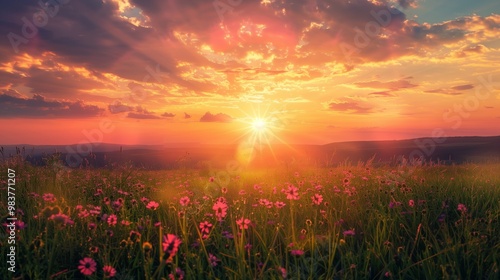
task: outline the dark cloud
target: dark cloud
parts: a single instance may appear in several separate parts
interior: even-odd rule
[[[423,92],[430,93],[436,93],[448,95],[458,95],[462,94],[461,92],[450,90],[452,89],[448,89],[438,88],[440,89],[427,90]]]
[[[162,118],[153,114],[147,113],[139,113],[129,112],[127,116],[128,118],[139,119],[160,119]]]
[[[462,91],[472,89],[474,88],[474,85],[470,84],[465,84],[463,85],[459,85],[448,88],[440,88],[431,90],[427,90],[423,92],[430,93],[436,93],[450,95],[459,95],[463,93],[458,91]]]
[[[398,3],[402,8],[406,9],[411,7],[412,8],[416,8],[417,6],[416,0],[398,0]]]
[[[228,115],[223,113],[213,114],[209,113],[211,112],[207,112],[200,118],[200,122],[230,122],[234,119]]]
[[[25,80],[25,86],[30,87],[32,92],[43,94],[46,96],[55,97],[65,97],[69,95],[73,95],[77,96],[81,91],[94,89],[97,88],[105,88],[104,84],[93,79],[87,78],[83,76],[75,71],[46,70],[35,67],[31,67],[25,72],[29,75]]]
[[[134,107],[123,104],[119,101],[116,101],[109,105],[108,106],[109,111],[113,114],[117,114],[120,113],[133,111]]]
[[[36,1],[14,1],[2,6],[0,16],[3,20],[0,29],[2,34],[14,34],[24,38],[25,42],[13,48],[9,40],[0,40],[0,54],[5,54],[0,61],[5,57],[11,57],[16,54],[15,48],[19,54],[25,52],[37,58],[47,51],[56,54],[62,63],[81,66],[91,71],[95,71],[99,73],[112,73],[123,78],[154,83],[162,83],[170,80],[180,84],[185,80],[177,76],[176,63],[178,59],[194,62],[200,65],[210,64],[206,59],[195,51],[185,47],[172,37],[167,41],[159,35],[164,34],[158,29],[133,25],[119,15],[118,6],[112,1],[90,0],[86,1],[71,1],[67,4],[58,7],[57,15],[50,17],[46,25],[41,28],[37,28],[33,35],[25,39],[22,32],[24,23],[21,19],[25,17],[33,24],[32,15],[41,9]],[[164,74],[170,75],[168,79],[157,79],[157,68]],[[189,88],[189,82],[182,85]],[[199,83],[192,83],[196,86],[200,87]]]
[[[24,77],[18,73],[7,72],[5,71],[0,70],[0,87],[12,86],[10,87],[16,86],[22,83],[24,79]]]
[[[161,115],[163,117],[171,118],[175,117],[175,114],[166,112]]]
[[[305,69],[309,66],[321,66],[333,62],[344,65],[344,71],[351,71],[356,64],[394,59],[408,55],[428,55],[435,49],[447,44],[453,46],[467,42],[480,42],[487,38],[496,38],[500,25],[497,15],[483,17],[474,15],[434,24],[423,24],[408,19],[403,11],[390,7],[395,1],[356,1],[298,0],[274,1],[268,6],[256,0],[220,1],[232,6],[225,12],[217,11],[213,1],[199,0],[174,1],[154,0],[133,0],[129,1],[148,19],[147,25],[136,26],[120,15],[116,1],[91,0],[83,1],[71,1],[58,7],[57,14],[49,17],[47,23],[27,38],[23,35],[23,25],[32,25],[35,14],[40,11],[39,1],[19,0],[5,3],[0,11],[0,34],[14,34],[22,39],[15,49],[6,35],[0,42],[0,62],[12,62],[26,54],[36,59],[42,59],[42,66],[20,69],[14,74],[0,70],[0,87],[12,87],[22,85],[32,88],[32,92],[58,98],[62,96],[103,102],[104,98],[83,95],[90,89],[110,89],[116,81],[109,81],[113,75],[127,79],[132,92],[141,90],[151,96],[154,92],[168,95],[165,89],[158,89],[151,85],[143,87],[139,82],[180,87],[178,91],[187,95],[230,94],[241,92],[243,80],[273,75],[280,82],[287,79],[310,80],[322,76],[323,72],[310,69],[298,77],[284,72],[291,63],[298,69]],[[357,83],[361,87],[393,91],[417,86],[404,79],[400,81]],[[212,79],[189,79],[187,74],[197,69],[212,69],[231,85],[226,89]],[[485,52],[483,44],[461,49],[456,56]],[[261,55],[255,65],[249,66],[246,58],[250,52]],[[398,0],[399,7],[406,8],[416,6],[415,0]],[[71,67],[83,67],[93,75],[83,75]],[[58,69],[58,64],[70,66],[70,70]],[[42,58],[48,53],[53,54],[53,60]],[[190,66],[177,67],[180,62]],[[264,66],[266,60],[272,61]]]
[[[129,112],[127,115],[128,118],[143,119],[161,119],[162,117],[157,115],[155,112],[152,112],[141,106],[136,106],[133,112]]]
[[[2,90],[0,91],[0,95],[6,95],[15,98],[21,99],[26,98],[16,90],[12,89],[7,89],[9,90]]]
[[[25,98],[4,93],[5,94],[0,94],[0,117],[17,118],[82,118],[100,116],[105,110],[93,105],[87,105],[82,101],[78,101],[72,102],[68,101],[48,100],[42,95],[36,94],[31,98]]]
[[[466,84],[464,85],[460,85],[451,87],[452,90],[464,90],[473,89],[474,87],[474,85],[470,84]]]

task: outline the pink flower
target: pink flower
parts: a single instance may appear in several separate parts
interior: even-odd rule
[[[123,204],[123,199],[119,198],[119,199],[113,202],[112,205],[113,209],[118,212],[122,208]]]
[[[273,207],[273,203],[266,199],[259,199],[259,204],[267,208],[271,208]]]
[[[146,207],[147,208],[152,210],[156,210],[159,206],[159,203],[158,203],[154,201],[149,201],[149,202]]]
[[[253,246],[249,243],[247,243],[244,247],[245,250],[249,253],[250,253],[250,251],[252,247]]]
[[[54,214],[50,216],[49,219],[54,221],[57,225],[58,224],[65,226],[68,225],[72,225],[75,223],[65,214]]]
[[[107,222],[109,226],[115,226],[117,223],[117,216],[113,214],[112,214],[107,218]]]
[[[284,207],[286,204],[284,202],[278,201],[276,202],[275,203],[275,207],[279,209]]]
[[[295,249],[294,250],[290,250],[292,251],[290,252],[292,256],[301,256],[305,253],[304,252],[303,250]]]
[[[289,184],[287,190],[285,190],[286,198],[290,200],[298,200],[299,198],[298,188],[291,184]]]
[[[78,217],[81,218],[85,218],[89,216],[90,214],[88,210],[86,209],[84,210],[83,210],[78,213]]]
[[[88,276],[92,274],[96,271],[96,262],[91,258],[86,257],[78,262],[81,264],[78,267],[78,268],[82,274]]]
[[[457,210],[461,212],[463,214],[467,212],[467,209],[465,205],[463,204],[458,204]]]
[[[210,253],[209,254],[209,262],[212,267],[216,267],[217,266],[219,261],[220,261],[216,256]]]
[[[55,202],[56,200],[55,196],[53,195],[55,194],[49,193],[44,193],[42,197],[44,201],[49,202]]]
[[[414,200],[410,200],[409,199],[408,204],[410,207],[414,207],[415,203]]]
[[[320,194],[315,194],[315,195],[311,197],[313,202],[313,204],[318,205],[320,205],[323,200],[323,196]]]
[[[186,272],[182,271],[178,266],[175,271],[175,275],[174,273],[170,273],[169,275],[169,279],[172,280],[183,280],[185,275],[185,273]]]
[[[208,238],[208,236],[210,232],[213,225],[207,221],[203,221],[205,222],[200,222],[199,227],[201,234],[202,234],[202,238],[204,239]]]
[[[191,199],[187,196],[183,196],[185,197],[180,198],[180,202],[181,206],[187,206],[189,204],[190,200]]]
[[[172,234],[168,234],[165,236],[164,234],[163,239],[163,243],[162,243],[164,254],[165,252],[164,260],[165,258],[167,263],[172,261],[173,257],[175,256],[178,251],[179,246],[182,242],[176,235]]]
[[[350,230],[347,230],[343,232],[343,235],[346,236],[354,236],[355,234],[355,233],[354,229]]]
[[[105,265],[103,268],[104,276],[106,278],[111,278],[115,276],[116,274],[116,269],[109,265]]]
[[[251,221],[248,219],[241,217],[243,218],[241,218],[236,221],[237,225],[239,225],[239,227],[241,230],[248,229],[249,224],[250,226]]]
[[[227,214],[227,211],[228,207],[226,203],[219,201],[217,201],[213,206],[212,210],[213,209],[216,213],[216,218],[217,216],[218,220],[222,220]]]
[[[286,268],[282,267],[278,267],[278,269],[284,279],[285,278],[287,277],[287,272]]]

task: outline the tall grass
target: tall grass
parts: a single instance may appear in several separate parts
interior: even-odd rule
[[[97,169],[79,169],[68,172],[56,172],[50,167],[35,167],[17,161],[3,163],[1,167],[2,197],[0,204],[2,219],[6,219],[6,168],[16,168],[17,179],[16,200],[19,220],[23,222],[16,231],[17,241],[17,273],[11,274],[3,265],[1,273],[9,278],[34,279],[105,279],[103,267],[108,264],[116,269],[116,279],[279,279],[500,279],[500,227],[498,223],[500,212],[500,164],[447,166],[441,165],[421,166],[410,169],[386,166],[376,168],[362,164],[327,168],[278,169],[263,171],[246,171],[231,177],[230,184],[221,186],[196,170],[148,171],[129,168],[111,170]],[[162,247],[163,237],[171,233],[182,241],[173,257]],[[79,268],[79,261],[86,257],[94,259],[97,264],[96,271],[85,277]],[[7,262],[7,229],[2,227],[0,262]],[[227,215],[219,220],[213,207],[222,197],[227,205]],[[299,188],[299,200],[288,200],[284,192],[290,184]],[[207,234],[198,225],[205,221],[213,225]],[[311,198],[317,193],[324,199],[317,206]],[[66,215],[73,223],[53,218],[56,214]],[[247,229],[236,222],[242,218],[250,220]],[[117,215],[116,226],[107,222],[110,215]],[[181,197],[189,197],[187,206],[180,203]],[[55,200],[44,199],[44,194],[54,194]],[[158,202],[159,207],[147,207],[151,201]],[[275,202],[283,202],[286,206],[278,208]],[[97,213],[85,215],[91,209]]]

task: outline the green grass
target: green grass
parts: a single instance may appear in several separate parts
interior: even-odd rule
[[[181,273],[185,279],[284,279],[353,279],[500,279],[500,227],[498,223],[500,212],[500,164],[447,166],[437,165],[412,167],[342,166],[328,169],[312,168],[279,169],[254,171],[243,169],[237,172],[212,171],[213,183],[206,172],[194,170],[155,171],[135,170],[131,168],[58,170],[48,167],[34,167],[15,159],[1,165],[2,192],[0,206],[3,222],[7,217],[6,181],[8,168],[16,170],[16,206],[18,219],[26,223],[24,228],[16,230],[17,245],[16,273],[11,273],[2,265],[1,274],[20,279],[104,279],[103,267],[108,264],[116,269],[116,279],[169,279],[169,273],[178,280]],[[183,242],[167,264],[168,252],[163,252],[162,237],[172,233]],[[79,261],[86,257],[94,259],[98,268],[89,276],[84,276],[78,268]],[[227,201],[227,216],[219,221],[212,207],[221,196]],[[6,264],[8,249],[6,227],[2,227],[0,261]],[[283,192],[290,183],[299,188],[300,199],[290,201]],[[56,213],[67,215],[74,223],[68,225],[49,218]],[[205,220],[214,226],[205,238],[198,225]],[[251,220],[248,229],[241,230],[235,221],[243,217]],[[111,226],[103,218],[104,214],[117,216],[117,225]],[[156,210],[148,209],[142,198],[160,203]],[[85,217],[81,212],[91,210],[101,206],[99,214]],[[324,200],[317,206],[310,197],[321,194]],[[46,193],[52,193],[56,200],[52,202],[42,199]],[[186,196],[191,200],[187,206],[181,206],[179,199]],[[123,207],[115,208],[111,204],[119,199],[123,201]],[[283,208],[274,207],[277,200],[286,203]],[[468,211],[458,211],[459,204],[463,204]],[[273,203],[271,207],[266,206],[266,200]],[[93,222],[95,229],[88,229]],[[349,229],[355,235],[347,235]],[[296,256],[291,252],[303,252]]]

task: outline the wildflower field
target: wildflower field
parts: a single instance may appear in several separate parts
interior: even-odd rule
[[[322,168],[297,167],[255,170],[241,169],[221,177],[217,171],[192,169],[153,171],[124,167],[109,169],[86,168],[70,170],[57,170],[49,166],[35,167],[18,160],[1,164],[2,200],[1,263],[8,262],[10,228],[7,221],[7,169],[15,170],[15,215],[16,263],[15,272],[8,271],[5,265],[1,265],[3,279],[297,279],[500,279],[500,227],[498,221],[500,213],[500,164],[373,166],[369,163]]]

